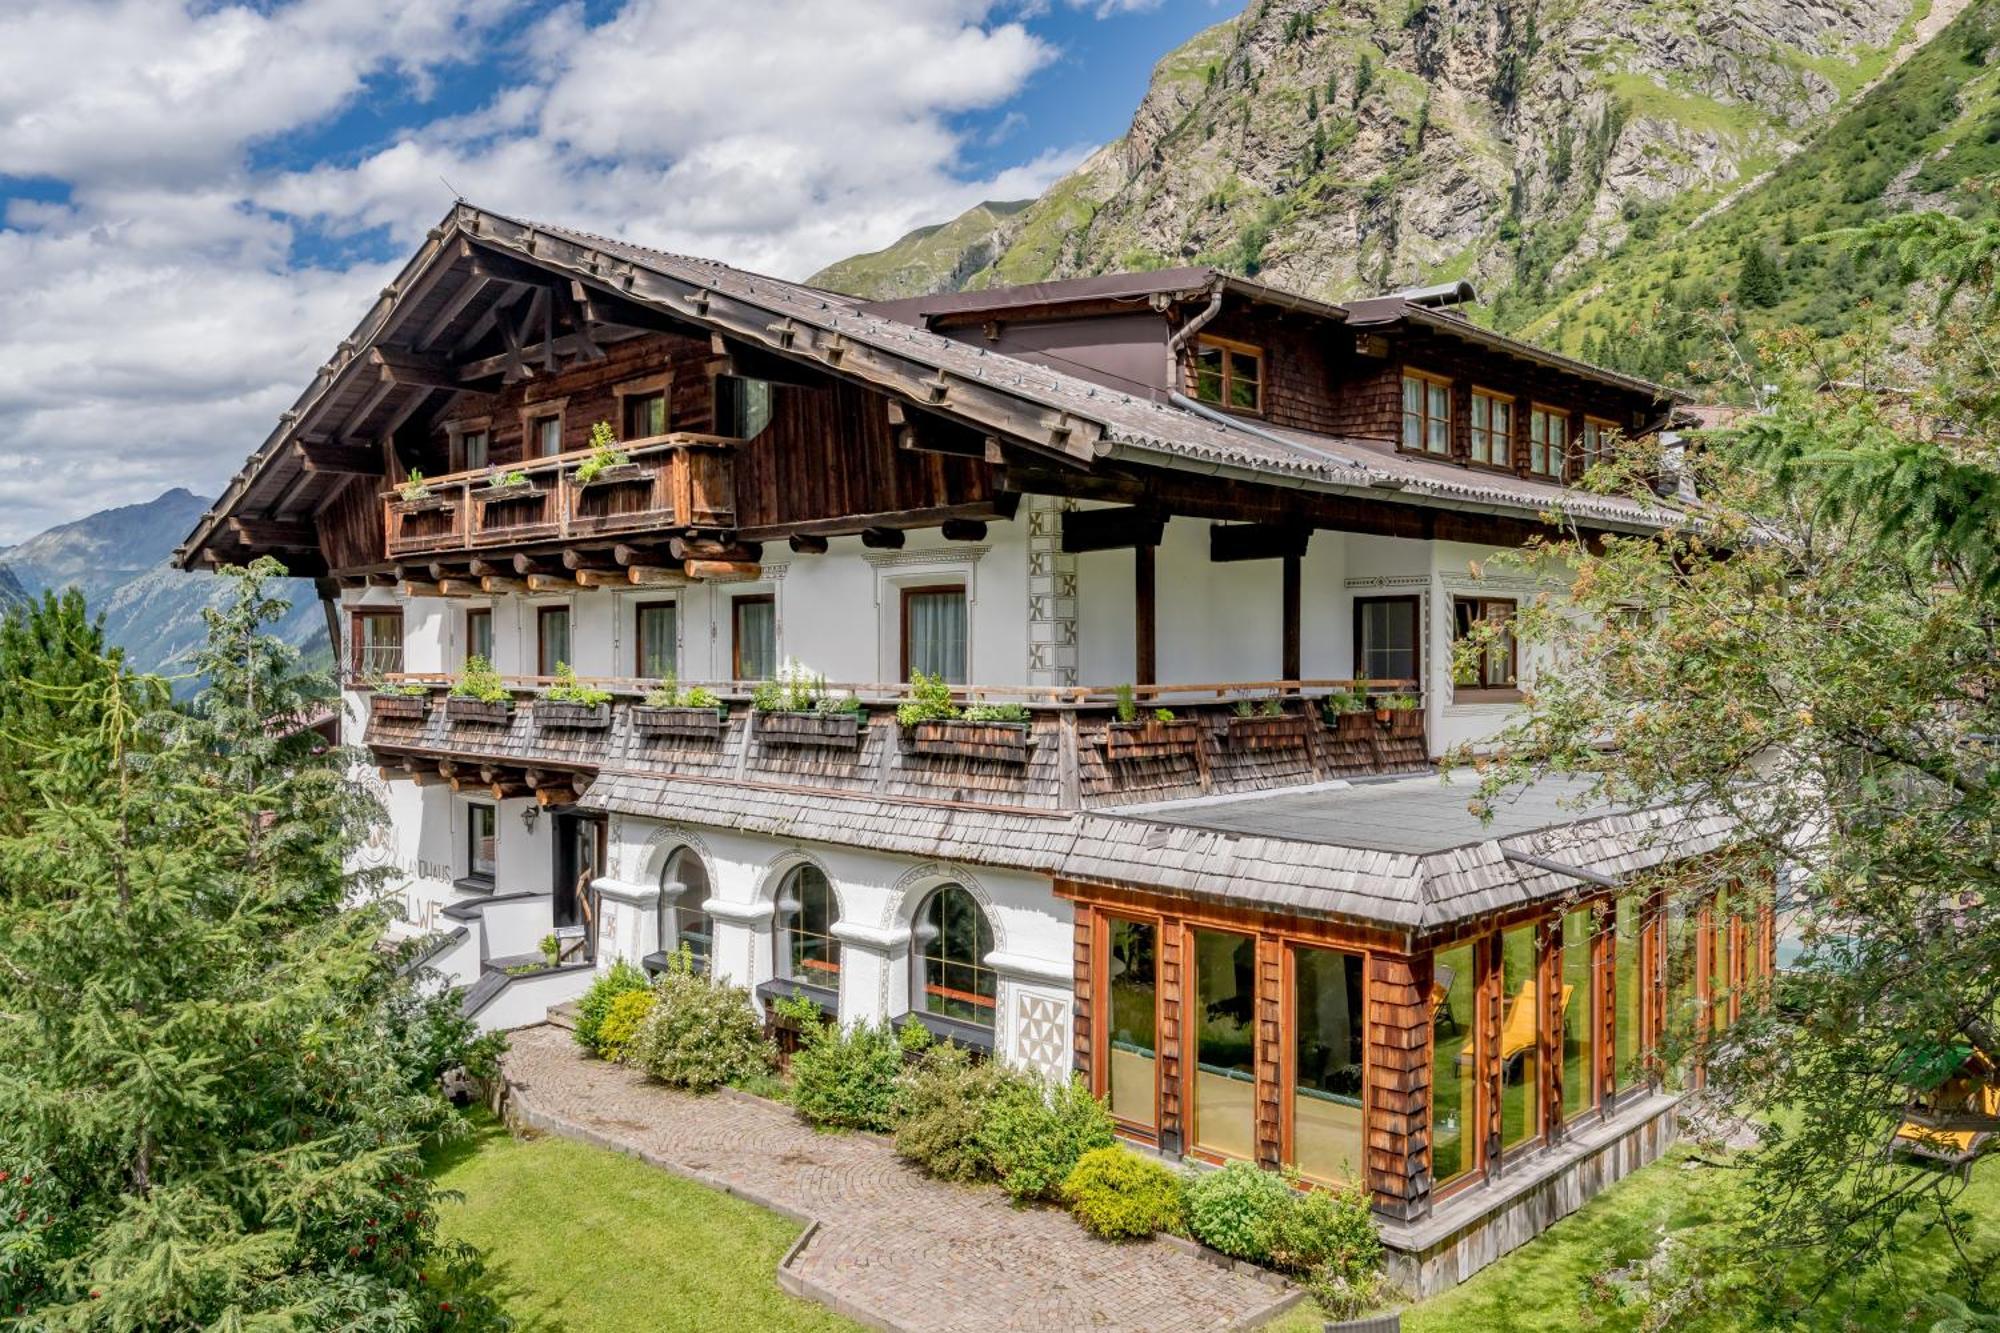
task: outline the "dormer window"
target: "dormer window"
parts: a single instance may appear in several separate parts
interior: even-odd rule
[[[1450,380],[1418,371],[1406,371],[1403,378],[1403,411],[1402,446],[1404,450],[1449,457],[1451,428],[1450,411]]]
[[[1262,413],[1261,391],[1263,352],[1251,345],[1204,337],[1196,340],[1192,370],[1193,396],[1197,401],[1244,413]]]

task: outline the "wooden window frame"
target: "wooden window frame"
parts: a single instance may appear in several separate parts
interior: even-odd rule
[[[1123,908],[1094,910],[1089,965],[1093,983],[1092,994],[1103,999],[1092,1006],[1090,1079],[1093,1095],[1110,1108],[1110,1037],[1112,1020],[1110,994],[1110,938],[1114,921],[1145,926],[1154,932],[1154,1011],[1153,1124],[1148,1126],[1112,1115],[1113,1122],[1124,1135],[1157,1146],[1162,1129],[1164,1093],[1161,1030],[1166,984],[1161,974],[1160,958],[1167,925],[1160,915]],[[1184,1108],[1181,1138],[1186,1143]]]
[[[402,674],[406,660],[406,642],[404,636],[404,612],[402,607],[357,606],[350,608],[350,652],[348,676],[350,681],[364,681],[381,675]],[[395,620],[398,628],[396,633],[397,653],[393,671],[378,669],[365,660],[366,642],[364,628],[365,621],[376,620]]]
[[[788,891],[796,897],[795,881],[808,870],[818,873],[826,886],[831,911],[826,933],[801,931],[796,923],[803,918],[803,899],[788,925],[782,911],[773,912],[772,955],[774,974],[778,979],[823,992],[839,993],[841,976],[845,969],[845,942],[833,929],[845,919],[841,914],[841,900],[831,878],[816,864],[804,862],[787,869],[781,879],[776,897],[782,900]],[[823,980],[803,978],[797,975],[798,964],[788,955],[796,951],[796,937],[802,934],[830,942],[836,960],[832,966],[832,985],[827,985]]]
[[[1264,415],[1267,360],[1265,349],[1258,345],[1210,335],[1196,335],[1187,368],[1187,395],[1206,406],[1242,415],[1259,416]],[[1255,404],[1250,407],[1235,405],[1232,401],[1231,389],[1235,380],[1232,354],[1250,357],[1257,365]],[[1219,399],[1213,401],[1201,398],[1198,392],[1199,384],[1198,355],[1204,347],[1223,352]]]
[[[1280,1161],[1314,1186],[1368,1190],[1368,1138],[1372,1121],[1374,1060],[1369,1018],[1374,989],[1373,950],[1341,947],[1322,942],[1281,938],[1279,1047]],[[1299,952],[1309,950],[1358,958],[1361,964],[1361,1001],[1358,1015],[1361,1028],[1361,1159],[1354,1163],[1355,1178],[1342,1182],[1322,1182],[1304,1175],[1299,1165],[1295,1123],[1297,1099],[1297,1058],[1299,1029],[1296,963]]]
[[[1614,450],[1609,439],[1622,437],[1621,428],[1612,420],[1586,413],[1583,419],[1584,425],[1577,442],[1575,451],[1580,469],[1585,469],[1609,458]],[[1603,442],[1593,448],[1586,443],[1592,428],[1597,430]]]
[[[1398,603],[1410,606],[1413,634],[1412,651],[1414,659],[1416,690],[1421,693],[1424,681],[1423,668],[1423,627],[1422,596],[1418,594],[1396,594],[1376,596],[1356,596],[1353,600],[1354,629],[1353,640],[1354,650],[1353,673],[1356,679],[1366,678],[1375,679],[1365,671],[1364,640],[1365,608],[1370,605]]]
[[[639,444],[663,438],[673,432],[672,396],[672,376],[670,371],[626,380],[612,387],[617,417],[616,429],[620,444]],[[626,437],[626,426],[629,398],[646,397],[656,394],[663,398],[662,431],[658,436]]]
[[[776,639],[775,592],[738,594],[730,599],[730,626],[731,680],[738,681],[749,679],[742,672],[742,651],[743,643],[741,607],[752,604],[769,604],[773,610],[773,656],[776,656]]]
[[[474,637],[472,627],[475,618],[482,617],[486,620],[487,631],[486,635],[488,651],[484,656],[489,666],[492,666],[493,634],[493,610],[491,606],[472,606],[465,609],[462,622],[463,640],[461,651],[461,660],[468,660],[474,655],[473,650]]]
[[[1523,467],[1528,477],[1561,482],[1566,477],[1572,445],[1570,437],[1570,411],[1549,404],[1530,400],[1528,421],[1528,444]],[[1563,438],[1559,449],[1551,447],[1546,441],[1542,447],[1549,470],[1539,470],[1534,467],[1535,437],[1535,418],[1538,414],[1552,421],[1560,422]]]
[[[446,424],[448,445],[447,458],[449,472],[455,473],[489,468],[493,461],[493,442],[492,419],[490,415],[460,419]],[[471,435],[484,435],[487,461],[479,465],[468,465],[465,455],[465,437]]]
[[[1519,643],[1517,633],[1510,633],[1508,642],[1509,654],[1508,672],[1510,679],[1504,684],[1493,684],[1486,680],[1487,658],[1483,651],[1480,657],[1480,681],[1473,683],[1464,683],[1457,680],[1454,672],[1452,684],[1455,698],[1492,699],[1519,696]],[[1502,606],[1510,608],[1509,620],[1517,618],[1519,610],[1519,599],[1454,595],[1451,599],[1452,639],[1455,669],[1456,664],[1457,626],[1457,609],[1460,604],[1470,604],[1479,608],[1474,619],[1492,619],[1487,608]]]
[[[1396,437],[1398,451],[1415,456],[1438,459],[1450,459],[1452,455],[1453,412],[1452,393],[1454,382],[1450,377],[1408,366],[1403,366],[1398,381],[1398,413]],[[1417,447],[1411,447],[1405,441],[1404,423],[1409,414],[1402,402],[1404,382],[1414,379],[1428,386],[1423,396],[1422,427],[1419,433],[1423,443]],[[1432,422],[1439,419],[1431,415],[1429,387],[1440,387],[1446,390],[1445,414],[1442,419],[1444,424],[1445,447],[1442,451],[1428,448]]]
[[[678,649],[679,631],[678,598],[669,597],[640,600],[632,603],[633,627],[634,677],[641,679],[665,678],[651,676],[646,670],[646,644],[643,632],[644,612],[652,609],[673,608],[675,617],[675,642],[669,645],[667,654],[672,674],[678,676]]]
[[[1468,401],[1467,444],[1467,462],[1470,467],[1510,473],[1514,472],[1515,429],[1520,403],[1518,396],[1486,388],[1476,384],[1471,387]],[[1482,398],[1507,405],[1508,426],[1502,437],[1501,461],[1482,460],[1477,455],[1476,443],[1482,432],[1490,441],[1494,433],[1489,429],[1483,432],[1477,424],[1472,405]]]
[[[1438,1106],[1435,1080],[1428,1098],[1429,1122],[1426,1127],[1425,1169],[1431,1180],[1430,1197],[1433,1206],[1485,1182],[1492,1164],[1487,1153],[1485,1129],[1493,1093],[1485,1068],[1486,1058],[1487,1011],[1490,1007],[1490,976],[1498,976],[1498,930],[1486,930],[1473,936],[1439,941],[1430,949],[1433,980],[1439,954],[1461,947],[1470,947],[1472,958],[1472,1013],[1469,1017],[1472,1058],[1473,1106],[1470,1121],[1461,1125],[1460,1142],[1468,1160],[1461,1172],[1442,1184],[1435,1179],[1435,1161],[1430,1145],[1435,1141]],[[1428,1047],[1434,1068],[1436,1034],[1433,1024]]]
[[[942,929],[930,944],[914,938],[909,952],[910,974],[910,1012],[927,1014],[972,1026],[997,1030],[999,999],[999,973],[978,953],[976,945],[970,960],[957,960],[927,951],[932,947],[942,948],[944,936]],[[946,987],[931,987],[928,978],[928,965],[933,962],[948,967],[956,964],[993,979],[994,994],[990,1001],[973,993],[951,991]],[[913,922],[923,924],[933,902],[950,890],[964,895],[983,922],[989,935],[993,933],[992,917],[984,905],[960,881],[950,880],[933,886],[923,894],[912,917]],[[987,1012],[984,1020],[962,1018],[930,1009],[930,998],[933,993],[967,1002],[976,1009],[983,1005]]]
[[[1215,1166],[1237,1161],[1256,1162],[1258,1149],[1256,1079],[1258,1065],[1258,1021],[1253,994],[1251,1027],[1252,1037],[1253,1094],[1251,1104],[1251,1155],[1247,1159],[1200,1145],[1199,1086],[1201,1042],[1200,1024],[1184,1020],[1200,1010],[1200,968],[1196,937],[1200,934],[1223,935],[1252,942],[1253,960],[1261,951],[1267,935],[1254,925],[1213,923],[1201,918],[1183,918],[1177,926],[1181,933],[1182,1037],[1181,1072],[1182,1077],[1181,1116],[1182,1156]],[[1280,1120],[1282,1141],[1283,1098],[1281,1092]],[[1258,970],[1253,961],[1253,978]]]
[[[499,814],[497,803],[469,800],[464,804],[467,811],[466,846],[466,879],[490,886],[497,877]],[[478,839],[478,815],[480,811],[488,812],[493,822],[494,850],[492,867],[483,871],[478,868],[475,850]]]
[[[911,621],[912,601],[915,596],[957,593],[964,605],[966,623],[965,668],[966,681],[952,683],[968,684],[972,675],[970,621],[970,598],[967,583],[962,581],[903,586],[899,591],[900,633],[900,681],[907,683],[911,680]]]
[[[560,615],[564,618],[566,627],[565,636],[569,641],[570,656],[574,653],[574,621],[571,607],[568,603],[540,605],[536,607],[536,674],[538,678],[551,678],[558,663],[548,662],[549,636],[547,626],[551,616]],[[567,665],[574,669],[575,663],[567,660]],[[542,670],[546,665],[550,670]]]
[[[558,444],[562,443],[567,424],[567,397],[543,400],[523,405],[520,411],[522,428],[521,461],[528,464],[552,457],[557,457],[567,451],[559,448],[555,456],[538,453],[537,427],[540,423],[553,419],[557,422]]]

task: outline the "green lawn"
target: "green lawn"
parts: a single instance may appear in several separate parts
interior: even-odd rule
[[[1726,1172],[1689,1165],[1689,1152],[1678,1148],[1665,1161],[1634,1174],[1540,1236],[1453,1290],[1404,1310],[1405,1333],[1455,1333],[1469,1329],[1503,1333],[1590,1328],[1611,1333],[1639,1330],[1642,1309],[1599,1305],[1585,1311],[1587,1280],[1651,1254],[1663,1229],[1677,1231],[1711,1221],[1730,1202],[1736,1187]],[[1942,1235],[1919,1236],[1910,1227],[1906,1246],[1883,1266],[1856,1275],[1784,1328],[1825,1331],[1926,1329],[1940,1316],[1919,1304],[1927,1292],[1966,1294]],[[2000,1272],[2000,1161],[1988,1158],[1960,1202],[1979,1217],[1974,1264]],[[1716,1333],[1757,1326],[1742,1310],[1730,1308],[1672,1325],[1690,1333]],[[1283,1333],[1317,1330],[1317,1315],[1304,1306],[1274,1328]]]
[[[538,1333],[636,1333],[655,1330],[848,1330],[855,1326],[814,1304],[787,1296],[775,1283],[776,1266],[801,1229],[798,1223],[618,1154],[555,1137],[516,1139],[489,1117],[482,1117],[473,1136],[434,1154],[431,1172],[443,1187],[463,1193],[464,1200],[441,1205],[442,1230],[484,1248],[520,1328]]]

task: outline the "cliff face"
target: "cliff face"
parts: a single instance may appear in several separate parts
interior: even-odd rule
[[[1715,205],[1794,154],[1834,114],[1967,6],[1965,0],[1271,0],[1204,32],[1160,61],[1128,132],[1023,210],[970,221],[978,243],[940,252],[935,231],[819,275],[829,285],[884,296],[1148,267],[1210,262],[1316,295],[1339,297],[1458,277],[1530,304],[1627,240],[1636,224],[1693,200]]]

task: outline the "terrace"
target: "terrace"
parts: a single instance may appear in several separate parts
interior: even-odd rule
[[[1430,765],[1423,709],[1412,706],[1414,682],[1327,680],[1137,686],[1132,688],[1132,718],[1121,721],[1119,691],[1098,687],[1051,688],[967,687],[954,692],[958,704],[1019,704],[1025,721],[935,720],[902,727],[894,716],[908,689],[896,684],[825,685],[824,698],[857,701],[841,711],[760,711],[752,705],[757,683],[736,680],[710,685],[716,707],[652,708],[644,700],[657,681],[622,678],[586,681],[613,696],[609,703],[587,708],[535,698],[548,678],[509,678],[507,699],[492,704],[450,695],[449,678],[393,674],[385,686],[423,686],[424,694],[375,693],[365,739],[387,777],[411,777],[504,798],[536,795],[549,805],[574,800],[601,772],[805,788],[883,800],[986,807],[1019,813],[1059,814],[1086,808],[1303,785],[1337,778],[1423,771]],[[1350,706],[1369,690],[1369,708]]]

